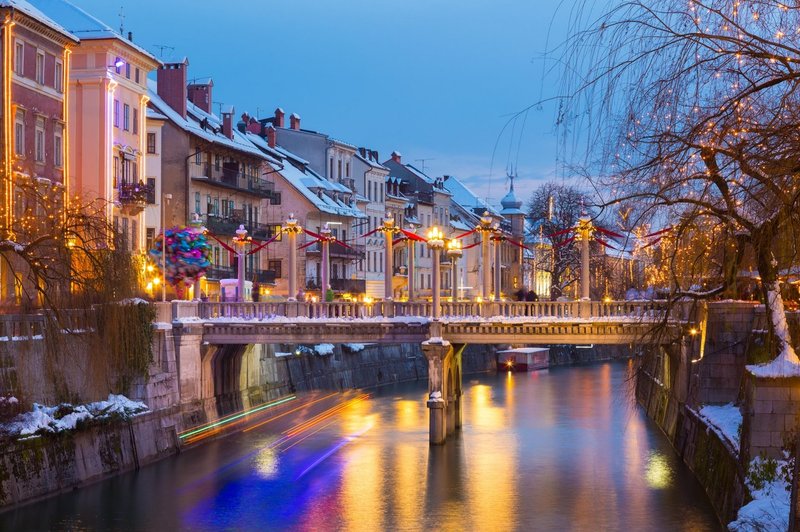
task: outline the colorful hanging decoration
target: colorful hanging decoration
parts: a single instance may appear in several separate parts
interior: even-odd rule
[[[204,232],[192,227],[176,227],[166,230],[165,234],[157,238],[149,254],[161,269],[166,262],[165,279],[181,294],[184,287],[192,284],[206,273],[211,264],[210,259],[211,247]],[[165,262],[162,253],[164,253],[163,236],[166,238],[166,259]]]

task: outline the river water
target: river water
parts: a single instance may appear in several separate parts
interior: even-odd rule
[[[7,530],[261,530],[284,529],[323,530],[675,530],[716,530],[720,528],[702,488],[675,455],[662,433],[631,400],[628,363],[610,363],[525,373],[467,377],[464,386],[463,430],[441,447],[429,447],[424,383],[404,384],[372,391],[368,398],[360,391],[302,396],[237,427],[239,431],[140,470],[0,515],[0,528]]]

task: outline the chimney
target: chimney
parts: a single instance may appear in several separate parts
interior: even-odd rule
[[[261,123],[252,116],[246,126],[246,130],[251,133],[258,135],[260,135],[261,131]]]
[[[363,147],[359,147],[358,150],[362,158],[367,159],[367,149]]]
[[[233,119],[234,109],[232,105],[222,110],[222,116],[223,120],[222,131],[223,135],[230,139],[233,139]]]
[[[294,130],[299,130],[300,128],[300,123],[301,119],[299,115],[295,113],[293,113],[290,117],[290,128]]]
[[[188,99],[196,106],[208,114],[212,114],[212,94],[213,82],[210,77],[204,80],[196,80],[188,85]]]
[[[128,34],[128,41],[132,42],[133,40],[133,35],[131,31],[129,31]]]
[[[184,58],[182,61],[175,63],[166,63],[157,69],[157,94],[174,110],[180,114],[182,118],[186,118],[187,106],[187,81],[188,59]]]
[[[276,145],[276,135],[277,133],[275,127],[271,124],[267,124],[265,128],[265,133],[269,147],[274,149]]]
[[[281,128],[285,127],[285,118],[284,120],[285,115],[284,110],[279,107],[275,109],[274,118],[274,127]]]
[[[401,159],[401,155],[402,154],[397,151],[393,151],[391,155],[391,160],[399,164],[402,164]]]

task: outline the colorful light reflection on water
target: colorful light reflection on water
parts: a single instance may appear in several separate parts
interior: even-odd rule
[[[714,530],[719,528],[705,495],[656,428],[631,402],[625,364],[606,364],[537,372],[466,378],[463,432],[441,447],[428,447],[425,382],[377,390],[370,396],[359,392],[298,398],[285,406],[293,413],[266,423],[253,419],[246,430],[204,444],[140,471],[0,515],[0,528],[18,530],[52,529],[57,530],[208,530],[229,529],[252,530],[289,529],[339,530],[460,529],[476,530]]]

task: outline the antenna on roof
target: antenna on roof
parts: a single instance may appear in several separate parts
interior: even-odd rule
[[[222,114],[222,107],[224,104],[224,102],[216,101],[214,101],[213,104],[218,106],[218,116]]]
[[[158,44],[154,44],[153,47],[159,49],[159,58],[163,58],[163,54],[165,49],[167,49],[171,51],[175,51],[175,47],[171,46]]]
[[[124,12],[124,7],[120,5],[120,10],[118,15],[120,20],[120,27],[119,29],[120,35],[124,35],[124,21],[125,17]]]
[[[435,158],[424,158],[420,159],[415,159],[414,162],[418,162],[418,161],[422,163],[421,166],[421,170],[424,174],[425,170],[425,162],[428,161],[435,160]]]

